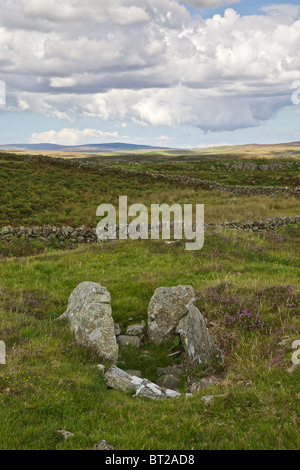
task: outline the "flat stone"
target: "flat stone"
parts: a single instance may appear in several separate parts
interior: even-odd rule
[[[124,391],[129,390],[136,390],[138,386],[142,384],[143,379],[129,374],[123,370],[115,366],[113,366],[107,370],[104,375],[104,381],[106,385],[110,388]]]
[[[180,380],[173,375],[165,375],[161,377],[155,382],[159,385],[159,386],[164,388],[174,390],[178,390],[178,388],[180,384]]]
[[[142,347],[142,343],[139,337],[135,336],[133,336],[121,335],[117,337],[117,341],[120,346],[122,347],[131,346],[136,348],[140,348]]]
[[[128,326],[126,333],[126,335],[131,336],[136,336],[143,337],[145,332],[145,323],[144,320],[141,324],[137,324]]]
[[[166,389],[164,390],[158,386],[158,385],[151,382],[146,379],[144,379],[141,384],[137,389],[136,393],[133,397],[142,397],[150,399],[157,400],[168,398],[176,398],[180,396],[180,393],[177,392],[173,390]]]

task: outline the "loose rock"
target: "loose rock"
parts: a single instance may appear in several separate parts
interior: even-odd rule
[[[129,390],[136,390],[138,386],[142,384],[143,379],[129,374],[115,366],[113,366],[106,371],[104,375],[104,381],[106,385],[110,388],[116,389],[124,391]]]
[[[140,338],[137,336],[133,336],[121,335],[117,337],[117,341],[120,346],[122,347],[131,346],[136,348],[140,348],[142,347],[142,343]]]
[[[175,398],[180,396],[180,393],[177,392],[173,390],[167,389],[164,390],[157,385],[151,382],[146,379],[144,379],[141,384],[137,389],[136,393],[133,397],[142,397],[156,400],[168,398]]]
[[[68,431],[64,430],[58,430],[57,432],[63,436],[66,441],[68,439],[74,437],[76,436],[72,433]]]
[[[94,446],[93,450],[104,450],[106,451],[115,450],[114,446],[110,444],[107,441],[103,440],[99,440]]]
[[[145,328],[145,324],[144,320],[141,324],[137,324],[128,326],[126,333],[126,335],[131,336],[137,336],[141,338],[144,336]]]
[[[167,389],[178,390],[178,388],[180,384],[180,380],[173,375],[165,375],[161,377],[155,382],[159,385],[159,386]]]

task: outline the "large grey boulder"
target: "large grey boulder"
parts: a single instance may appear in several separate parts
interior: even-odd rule
[[[193,366],[197,366],[200,364],[206,365],[208,361],[219,353],[211,337],[208,329],[206,325],[206,321],[198,309],[193,304],[192,300],[188,305],[188,313],[179,323],[176,330],[180,335],[181,340],[184,345],[188,362]]]
[[[117,362],[118,358],[118,347],[116,339],[111,307],[111,297],[106,287],[102,287],[99,283],[87,282],[83,282],[76,287],[70,295],[67,309],[59,319],[68,319],[75,334],[76,341],[80,344],[88,347],[95,351],[101,360],[109,364],[113,364]]]
[[[161,287],[155,290],[154,294],[151,299],[148,310],[148,339],[154,344],[159,345],[175,338],[177,334],[176,331],[178,323],[188,312],[188,304],[195,296],[194,289],[190,286],[179,285],[175,287]]]

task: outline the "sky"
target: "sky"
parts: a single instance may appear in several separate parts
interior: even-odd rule
[[[78,145],[92,143],[120,142],[179,148],[203,148],[218,145],[229,145],[253,143],[274,143],[300,140],[300,100],[291,99],[300,88],[300,2],[244,0],[190,0],[183,2],[175,0],[16,0],[1,0],[0,9],[0,145],[16,143],[53,143],[65,145]]]

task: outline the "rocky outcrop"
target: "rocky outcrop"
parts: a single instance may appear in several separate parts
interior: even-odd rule
[[[192,287],[179,285],[175,287],[161,287],[156,289],[148,307],[148,339],[154,344],[158,345],[170,341],[175,338],[177,334],[176,329],[180,320],[187,314],[189,302],[195,297],[195,293]]]
[[[67,319],[70,323],[77,342],[92,349],[104,363],[116,363],[118,358],[118,347],[116,339],[114,325],[111,308],[111,299],[110,294],[106,288],[97,283],[89,282],[83,282],[76,287],[70,295],[67,309],[59,319]]]

